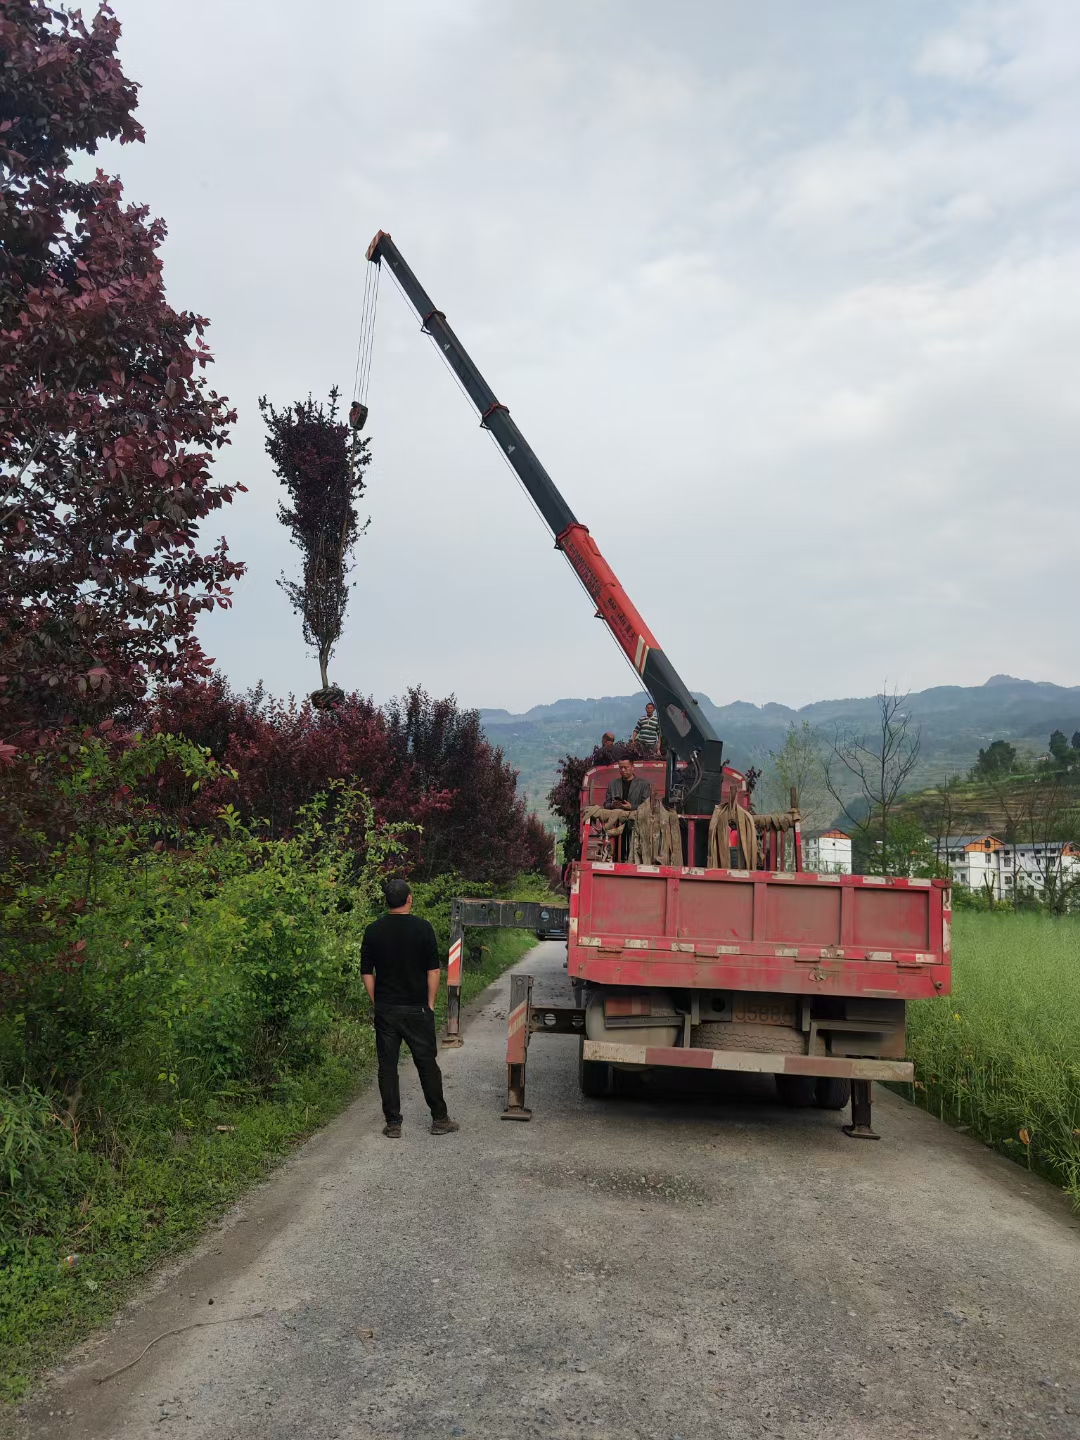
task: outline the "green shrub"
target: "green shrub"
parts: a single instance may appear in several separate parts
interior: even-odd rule
[[[195,787],[214,774],[214,764],[187,742],[157,735],[119,751],[91,741],[77,754],[59,782],[76,828],[43,869],[0,875],[0,1394],[17,1395],[31,1369],[73,1341],[120,1302],[132,1277],[175,1248],[268,1168],[274,1157],[330,1117],[366,1077],[374,1051],[369,1007],[359,972],[362,929],[381,906],[380,879],[399,862],[410,827],[378,824],[364,794],[342,782],[307,807],[292,838],[268,840],[226,809],[216,830],[181,834],[169,829],[148,798],[156,773]],[[532,938],[520,932],[477,931],[484,948],[463,979],[466,1000],[523,952]],[[414,886],[418,911],[432,920],[445,954],[451,898],[462,893],[491,894],[493,889],[446,876]],[[550,898],[535,878],[513,892],[523,898]]]
[[[60,1119],[47,1097],[28,1085],[11,1088],[0,1088],[0,1236],[33,1230],[65,1199],[71,1174],[72,1147],[61,1126]]]
[[[10,885],[0,920],[10,938],[0,970],[8,1000],[0,1026],[0,1082],[27,1081],[90,1113],[115,1113],[125,1092],[135,1091],[143,1102],[194,1101],[236,1081],[270,1083],[282,1073],[317,1062],[333,1016],[364,1005],[358,978],[358,938],[371,912],[377,880],[404,845],[403,826],[377,826],[365,796],[343,784],[307,809],[300,830],[292,839],[271,841],[252,833],[227,811],[220,834],[199,833],[170,848],[154,839],[155,821],[150,813],[91,844],[80,834],[56,853],[48,875]],[[357,860],[356,827],[364,841]]]

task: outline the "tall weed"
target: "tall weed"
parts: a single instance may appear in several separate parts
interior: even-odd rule
[[[1029,914],[991,914],[970,912],[954,914],[953,993],[950,1000],[918,1002],[909,1007],[909,1053],[916,1063],[916,1099],[943,1118],[970,1129],[973,1134],[1062,1185],[1080,1207],[1080,918]]]

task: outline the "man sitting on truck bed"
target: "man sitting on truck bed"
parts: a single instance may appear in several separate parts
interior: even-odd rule
[[[608,785],[604,805],[607,810],[632,812],[651,797],[652,787],[648,780],[635,778],[633,763],[628,757],[618,760],[619,776]],[[630,852],[632,823],[626,822],[618,839],[615,860],[625,860]]]
[[[637,809],[640,805],[650,798],[652,788],[649,782],[642,778],[635,778],[633,762],[628,758],[619,759],[619,776],[609,784],[604,802],[607,809],[623,809],[630,811]]]

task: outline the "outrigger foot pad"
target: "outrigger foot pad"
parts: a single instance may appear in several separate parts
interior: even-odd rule
[[[446,1049],[451,1049],[462,1048],[463,1044],[463,1038],[459,1035],[445,1035],[441,1042],[441,1048]]]
[[[531,1120],[533,1114],[532,1110],[523,1106],[508,1106],[500,1115],[500,1119],[505,1120],[527,1121]]]
[[[868,1125],[861,1125],[851,1124],[842,1126],[843,1133],[850,1138],[854,1138],[872,1140],[880,1140],[881,1136]]]
[[[842,1127],[844,1134],[851,1138],[879,1140],[880,1136],[872,1127],[871,1081],[863,1079],[854,1079],[852,1083],[851,1101],[852,1123]]]

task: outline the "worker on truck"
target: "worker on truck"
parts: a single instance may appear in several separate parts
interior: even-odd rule
[[[618,761],[619,775],[609,784],[605,798],[605,808],[610,809],[633,811],[650,798],[652,786],[646,779],[635,777],[633,763],[628,757]]]
[[[645,715],[638,720],[634,732],[634,741],[646,755],[655,755],[659,746],[660,734],[660,726],[655,704],[650,701],[646,706]]]
[[[632,759],[624,757],[618,761],[619,774],[608,786],[604,803],[606,809],[631,813],[651,797],[652,787],[648,780],[635,777]],[[629,854],[633,824],[628,820],[622,823],[621,834],[617,835],[615,856],[616,860],[624,860]]]

